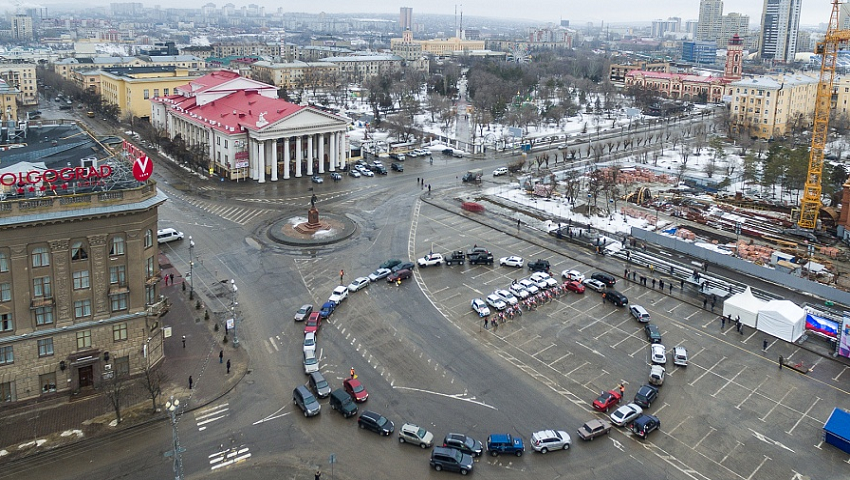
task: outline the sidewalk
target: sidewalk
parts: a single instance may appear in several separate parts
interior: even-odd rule
[[[158,400],[159,413],[151,413],[151,401],[146,391],[134,377],[132,387],[127,390],[125,406],[122,410],[123,422],[118,426],[109,426],[116,416],[108,398],[101,394],[69,402],[69,396],[62,396],[54,400],[5,409],[0,425],[0,463],[50,450],[69,443],[155,421],[167,421],[163,405],[172,395],[180,401],[184,413],[204,406],[215,401],[233,389],[248,371],[250,358],[243,347],[234,348],[231,343],[223,344],[223,328],[218,332],[214,331],[214,318],[204,321],[204,309],[195,310],[195,301],[190,301],[188,287],[184,293],[181,273],[175,270],[166,256],[161,253],[159,259],[162,275],[174,274],[175,285],[161,283],[161,293],[167,297],[171,305],[170,310],[160,318],[162,327],[172,327],[172,337],[164,339],[164,359],[158,367],[164,375],[162,394]],[[231,363],[230,375],[226,374],[226,363],[229,359]],[[193,377],[193,389],[188,389],[188,377]],[[223,362],[219,364],[219,353],[223,351]],[[184,349],[182,339],[185,334],[186,340]],[[62,437],[61,432],[73,432]]]

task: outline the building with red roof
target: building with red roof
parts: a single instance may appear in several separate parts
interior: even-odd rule
[[[277,87],[240,76],[238,73],[222,70],[194,79],[187,84],[176,88],[173,95],[151,99],[151,122],[154,127],[165,132],[172,140],[179,135],[189,146],[202,145],[208,152],[211,172],[232,180],[251,179],[263,184],[268,176],[271,181],[316,173],[333,172],[344,165],[348,156],[347,119],[315,108],[294,104],[278,98]]]

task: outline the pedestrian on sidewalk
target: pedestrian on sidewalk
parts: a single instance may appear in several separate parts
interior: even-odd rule
[[[174,275],[172,272],[170,275],[169,273],[170,283],[173,287],[174,283]]]
[[[223,363],[223,350],[220,350],[219,356],[220,364]]]
[[[684,279],[681,279],[680,282],[680,290],[682,290],[683,292],[684,286]]]
[[[191,375],[190,374],[188,381],[190,391],[191,390],[193,386],[193,379]]]
[[[231,373],[230,372],[231,366],[231,362],[229,358],[228,361],[226,363],[227,374]]]
[[[168,280],[169,278],[167,274],[165,275],[164,276],[164,280],[165,286],[168,286]]]
[[[629,269],[627,268],[624,269],[624,274],[623,278],[626,279],[628,279],[629,271]]]
[[[185,350],[186,344],[186,337],[184,334],[182,337],[182,346]]]
[[[659,287],[662,292],[664,288],[664,284],[663,279],[660,279],[659,282]]]
[[[656,281],[657,283],[656,279],[653,278],[652,281],[652,288],[654,289],[656,286]]]
[[[703,309],[705,309],[707,304],[707,298],[704,298],[703,301]]]
[[[314,480],[321,480],[321,478],[322,474],[320,470],[317,470],[314,477]]]
[[[763,341],[763,351],[766,351],[767,348],[769,343],[768,341],[769,340],[765,338]]]
[[[725,328],[726,318],[725,316],[721,316],[721,329]]]
[[[669,294],[673,295],[672,294],[673,286],[672,282],[668,282],[669,292]]]
[[[485,317],[484,320],[484,327],[485,329],[489,329],[489,318]]]

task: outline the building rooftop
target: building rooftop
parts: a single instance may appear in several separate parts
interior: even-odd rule
[[[175,73],[177,67],[173,66],[139,66],[137,67],[117,67],[105,68],[101,71],[115,76],[132,78],[133,74],[167,73]]]
[[[759,87],[764,88],[777,89],[785,85],[794,86],[799,85],[814,84],[818,83],[818,79],[802,74],[795,74],[793,75],[786,75],[775,77],[763,76],[748,78],[737,81],[731,84],[732,86],[753,87]]]
[[[395,55],[355,55],[351,56],[341,56],[329,57],[319,60],[322,62],[360,62],[383,61],[404,61],[402,57]]]

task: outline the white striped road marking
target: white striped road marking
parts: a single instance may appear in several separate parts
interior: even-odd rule
[[[245,460],[251,457],[248,447],[240,446],[241,447],[232,448],[228,450],[214,453],[208,457],[211,465],[211,470],[215,471],[220,468],[226,467]]]

